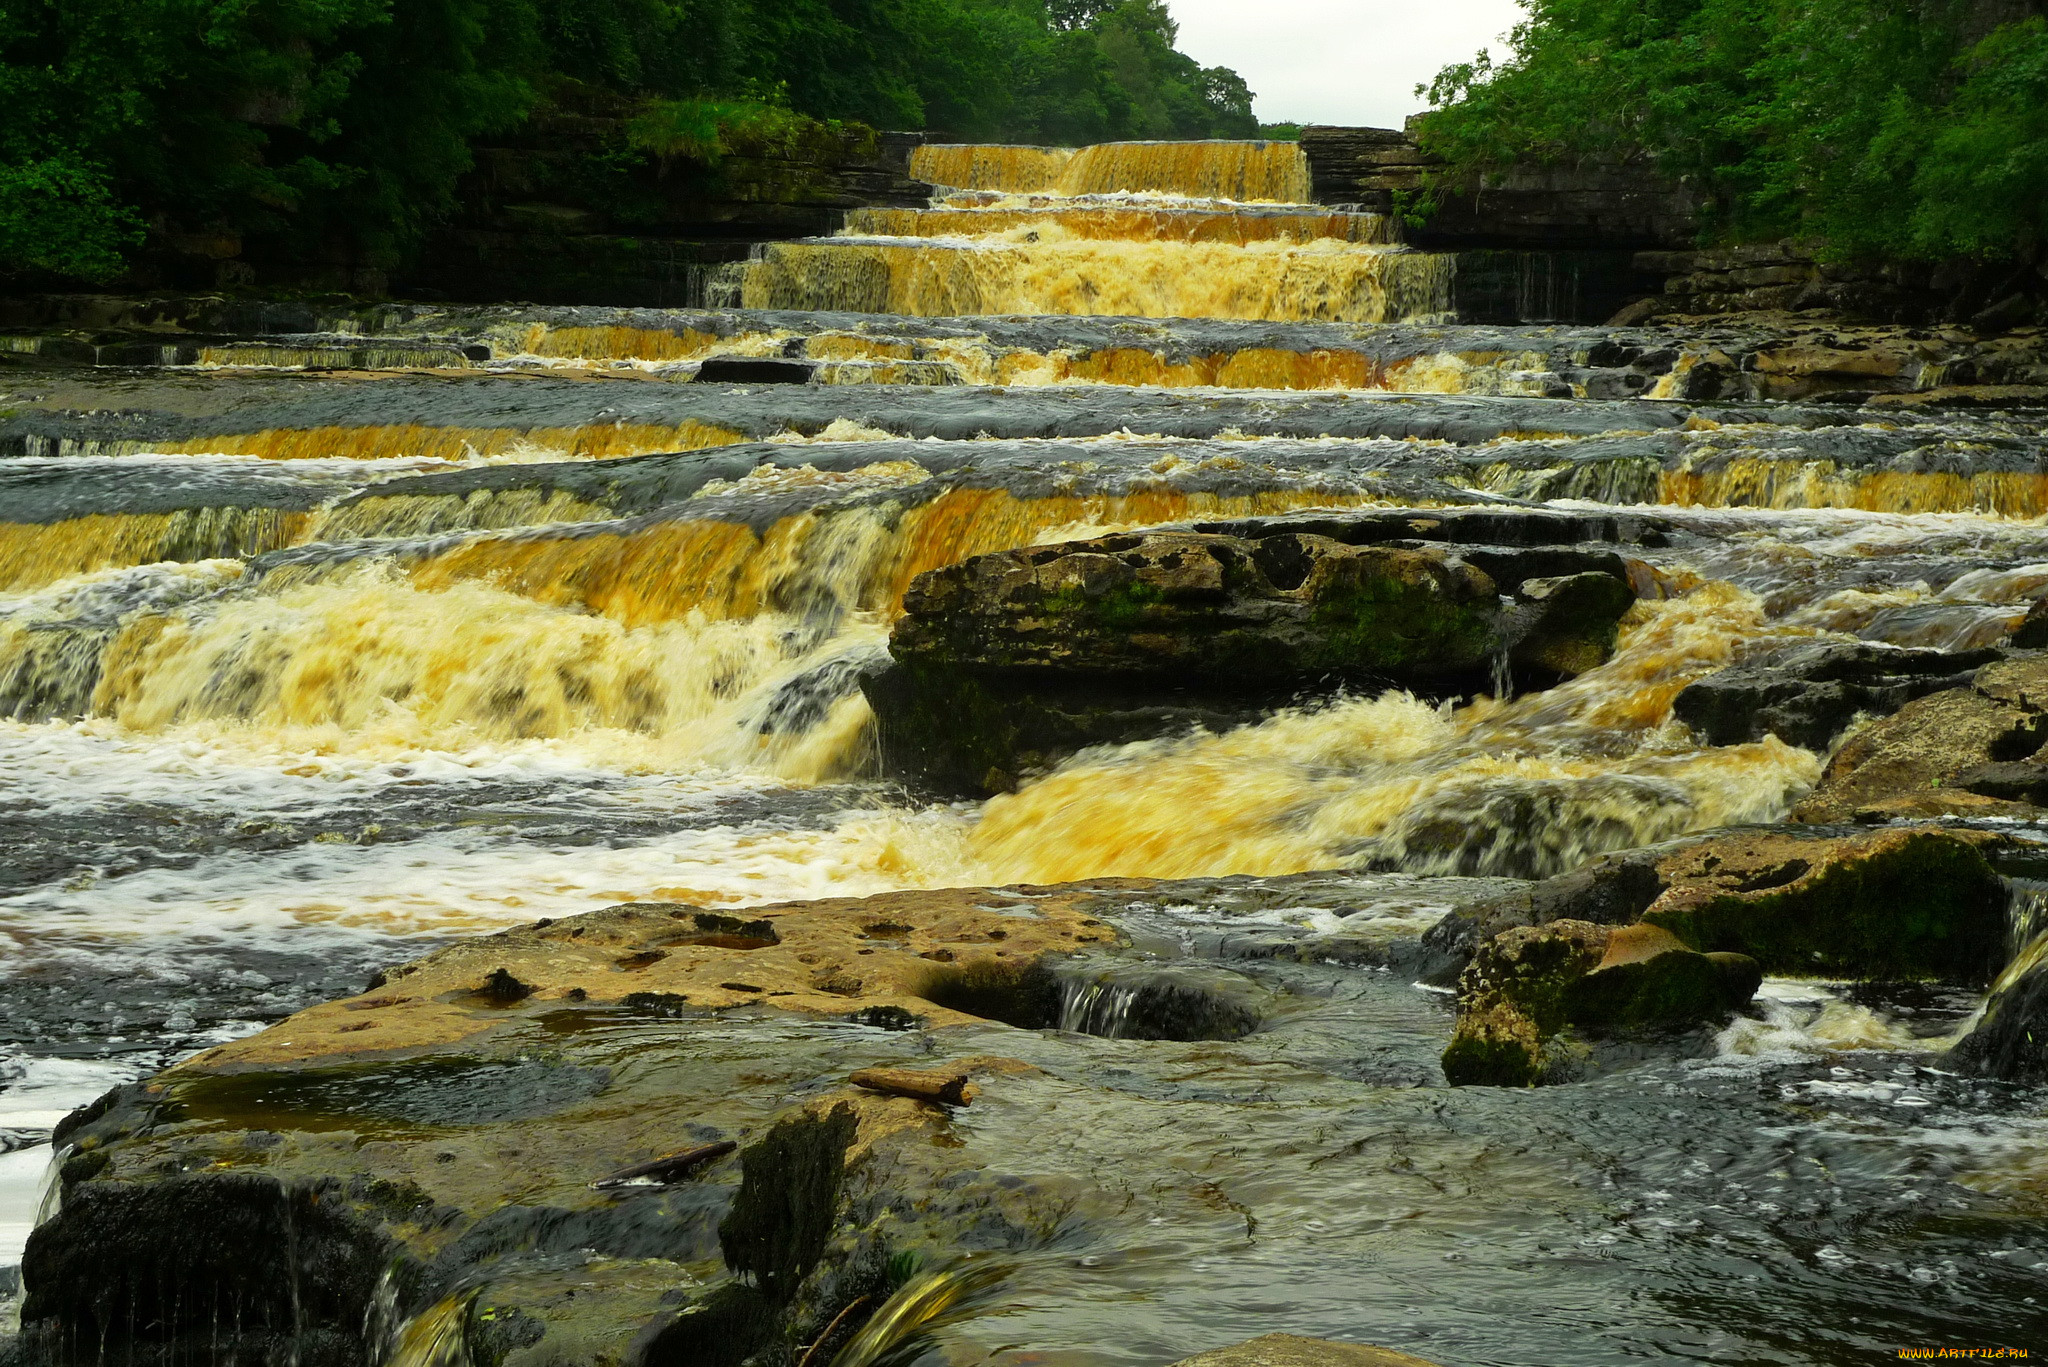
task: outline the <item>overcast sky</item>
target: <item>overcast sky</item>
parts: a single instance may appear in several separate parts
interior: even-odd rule
[[[1521,17],[1514,0],[1242,0],[1168,0],[1180,28],[1179,48],[1205,65],[1226,65],[1240,72],[1257,96],[1255,110],[1264,122],[1292,121],[1399,127],[1404,117],[1425,107],[1412,90],[1449,62],[1464,60],[1485,45],[1499,50],[1498,38]]]

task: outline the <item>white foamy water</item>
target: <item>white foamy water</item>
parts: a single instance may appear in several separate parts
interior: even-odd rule
[[[284,937],[299,951],[326,940],[483,930],[635,900],[669,900],[720,906],[871,893],[965,877],[957,856],[959,817],[945,808],[918,814],[870,809],[806,819],[765,817],[607,842],[550,833],[550,814],[579,824],[650,817],[690,821],[728,801],[797,792],[757,775],[607,775],[566,748],[541,744],[468,754],[416,752],[397,760],[291,753],[264,763],[236,746],[188,737],[154,743],[79,726],[0,726],[0,784],[46,815],[93,814],[115,799],[181,810],[201,828],[242,829],[281,817],[299,822],[289,848],[225,849],[165,867],[102,876],[91,868],[0,899],[0,930],[29,958],[62,946],[72,952],[126,955],[143,939],[205,944]],[[381,844],[360,820],[360,808],[432,787],[436,798],[459,810],[465,789],[489,783],[528,785],[540,817],[534,829],[456,824]],[[347,804],[352,816],[320,831],[322,814]]]

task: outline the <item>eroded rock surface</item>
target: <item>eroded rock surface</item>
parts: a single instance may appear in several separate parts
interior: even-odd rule
[[[1014,1130],[1045,1135],[1044,1115],[1094,1104],[1085,1054],[1062,1053],[1059,993],[1012,1029],[991,1022],[1042,995],[1046,956],[1120,940],[1107,915],[1141,924],[1194,896],[1242,911],[1255,937],[1281,928],[1262,908],[1341,915],[1371,900],[1380,880],[1318,876],[1178,885],[1112,880],[1054,888],[964,889],[754,908],[742,915],[639,903],[461,943],[391,972],[379,986],[196,1057],[143,1085],[121,1088],[64,1123],[63,1212],[32,1239],[21,1351],[37,1367],[72,1367],[105,1350],[153,1367],[204,1355],[349,1367],[403,1342],[507,1367],[568,1363],[731,1363],[833,1355],[865,1333],[887,1348],[923,1324],[917,1305],[970,1303],[1052,1235],[1083,1247],[1127,1223],[1127,1204],[1088,1163],[1071,1175],[1039,1164]],[[1104,1001],[1133,1042],[1236,1037],[1147,1030],[1144,993],[1103,978]],[[1005,1040],[1084,1060],[1079,1084],[982,1045]],[[1152,1006],[1186,1013],[1199,974]],[[1291,943],[1320,963],[1330,951],[1297,929]],[[975,1127],[955,1130],[953,1113],[970,1100]]]
[[[1985,666],[1967,686],[1921,697],[1850,737],[1831,759],[1816,790],[1795,809],[1793,819],[1806,822],[1881,821],[1902,817],[2026,815],[2036,811],[2031,798],[2048,792],[2029,770],[2039,766],[2043,742],[2048,740],[2048,656],[2022,656]]]
[[[1981,668],[2004,657],[1999,650],[1950,651],[1910,649],[1863,643],[1815,642],[1775,646],[1689,685],[1674,701],[1673,714],[1711,745],[1733,745],[1775,735],[1792,745],[1823,751],[1860,715],[1885,716],[1928,694],[1967,686]]]

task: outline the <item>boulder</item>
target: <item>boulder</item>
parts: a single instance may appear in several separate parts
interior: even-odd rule
[[[1442,1060],[1446,1078],[1455,1085],[1534,1086],[1551,1070],[1544,1046],[1569,1025],[1595,1037],[1646,1027],[1678,1027],[1722,1018],[1752,997],[1763,975],[1755,962],[1739,954],[1700,954],[1660,927],[1644,923],[1615,928],[1574,920],[1558,920],[1545,925],[1517,927],[1488,940],[1461,975],[1458,991],[1459,1020]]]
[[[2004,969],[1991,991],[1976,1027],[1953,1047],[1949,1055],[1950,1064],[1962,1072],[2033,1086],[2048,1084],[2048,934],[2036,938]]]
[[[1197,688],[1114,680],[1083,682],[1047,678],[1023,680],[978,672],[885,662],[862,671],[858,682],[875,715],[875,741],[886,774],[930,791],[987,795],[1011,790],[1030,775],[1045,772],[1080,750],[1202,730],[1219,732],[1256,721],[1285,699],[1221,695]]]
[[[1830,760],[1815,791],[1794,810],[1793,819],[1800,822],[1883,821],[1903,816],[1972,815],[2024,815],[2035,809],[2006,795],[2035,791],[2030,782],[2015,782],[2015,771],[1986,768],[2035,759],[2048,737],[2048,656],[2029,655],[1984,665],[1969,685],[1923,696],[1851,736]]]
[[[1770,734],[1804,749],[1825,750],[1858,715],[1886,716],[1919,697],[1968,685],[1981,668],[2004,657],[1995,649],[1956,652],[1901,648],[1869,643],[1816,642],[1773,647],[1695,682],[1677,695],[1672,714],[1710,745],[1732,745],[1758,741]]]
[[[1791,826],[1750,828],[1708,833],[1592,861],[1580,869],[1505,895],[1459,908],[1425,934],[1424,974],[1431,981],[1448,985],[1496,936],[1567,920],[1615,926],[1641,921],[1664,929],[1693,951],[1747,955],[1771,973],[1985,983],[1998,969],[2006,953],[2005,885],[1986,855],[2005,845],[2007,838],[1982,831],[1920,827],[1850,834]]]
[[[896,776],[949,791],[998,792],[1084,747],[1242,724],[1313,691],[1401,687],[1439,695],[1492,687],[1496,661],[1543,683],[1592,667],[1611,654],[1620,617],[1635,600],[1625,563],[1609,551],[1503,549],[1491,560],[1500,576],[1479,567],[1480,550],[1422,541],[1353,545],[1303,530],[1248,537],[1166,529],[999,552],[930,572],[912,583],[890,641],[892,664],[863,674],[885,767]]]
[[[1435,1367],[1432,1363],[1401,1352],[1358,1344],[1308,1338],[1277,1332],[1228,1347],[1211,1350],[1178,1361],[1171,1367]]]
[[[1603,664],[1614,652],[1621,617],[1634,603],[1636,594],[1625,579],[1597,571],[1523,580],[1514,590],[1518,603],[1510,616],[1508,658],[1511,666],[1544,679],[1569,678]]]

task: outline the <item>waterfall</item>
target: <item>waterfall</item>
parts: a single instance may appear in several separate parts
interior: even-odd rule
[[[927,145],[913,150],[910,172],[916,178],[956,190],[989,190],[1010,193],[1056,191],[1067,196],[1112,192],[1150,192],[1251,202],[1306,203],[1310,196],[1307,160],[1296,143],[1267,141],[1115,142],[1076,149],[989,145]]]
[[[1034,315],[1171,317],[1376,323],[1438,318],[1451,309],[1452,257],[1413,252],[1399,245],[1396,223],[1385,216],[1334,212],[1312,204],[1306,159],[1293,142],[1119,142],[1075,149],[945,145],[916,148],[912,172],[945,189],[929,210],[857,210],[840,237],[768,244],[745,268],[739,296],[749,309],[816,309],[915,316]]]

